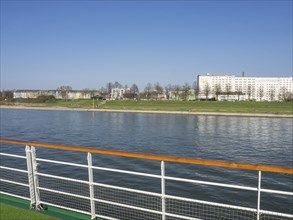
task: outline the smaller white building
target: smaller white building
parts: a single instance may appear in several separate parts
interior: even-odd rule
[[[124,98],[124,94],[127,92],[131,91],[130,90],[129,88],[125,89],[126,88],[112,88],[111,91],[111,100],[117,100],[122,99]]]

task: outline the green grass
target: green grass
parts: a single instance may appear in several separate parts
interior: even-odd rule
[[[29,201],[1,194],[0,195],[0,218],[1,220],[12,219],[33,219],[31,220],[38,219],[50,219],[55,220],[59,219],[68,220],[89,220],[91,216],[83,214],[62,209],[51,206],[46,206],[47,210],[45,211],[39,211],[29,210],[30,203]],[[42,215],[42,218],[39,218],[39,214]],[[23,218],[23,216],[28,216],[28,218]],[[24,214],[18,214],[23,211]],[[19,218],[17,217],[22,216]],[[102,219],[97,219],[100,220]]]
[[[106,101],[108,102],[95,100],[94,104],[95,108],[104,109],[134,110],[173,111],[201,112],[208,112],[245,113],[282,114],[286,114],[293,115],[293,102],[254,102],[244,101],[236,102],[200,101],[138,101],[128,100]],[[66,108],[87,109],[93,109],[93,100],[56,100],[55,102],[45,103],[8,103],[2,102],[1,104],[5,104],[22,106],[41,107],[62,107]]]
[[[58,99],[52,102],[36,103],[38,102],[23,102],[25,101],[20,102],[14,101],[16,102],[1,102],[0,104],[5,105],[28,106],[26,107],[56,107],[73,108],[92,109],[94,104],[95,108],[102,102],[96,99],[93,104],[93,100],[86,100],[82,99],[78,100],[64,100]]]
[[[61,220],[58,218],[53,217],[31,210],[27,210],[2,203],[0,203],[0,219],[7,220],[49,220]]]
[[[259,113],[282,114],[293,114],[293,102],[227,102],[205,101],[135,101],[126,100],[122,101],[109,101],[102,107],[106,109],[145,110],[175,111],[201,112],[222,112],[245,113]]]

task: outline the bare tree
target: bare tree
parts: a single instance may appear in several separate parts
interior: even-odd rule
[[[72,87],[70,86],[61,86],[58,88],[56,89],[59,90],[61,94],[62,98],[67,100],[68,98],[69,91],[73,90],[72,89]]]
[[[270,101],[274,101],[275,99],[275,94],[276,96],[275,92],[275,88],[274,88],[269,91]]]
[[[183,96],[183,99],[186,100],[187,100],[190,94],[191,87],[190,86],[188,83],[185,83],[182,88],[183,94],[182,92]]]
[[[250,83],[247,87],[247,93],[249,102],[251,100],[252,92],[252,87]]]
[[[170,93],[172,92],[172,86],[173,85],[169,84],[165,87],[165,91],[166,97],[169,101],[170,97]]]
[[[163,91],[162,87],[162,85],[161,87],[158,81],[154,86],[155,90],[157,90],[158,93],[162,93],[162,89]]]
[[[113,87],[113,84],[110,82],[106,84],[106,90],[108,95],[110,95]]]
[[[133,84],[130,89],[132,96],[132,98],[135,98],[139,92],[138,86],[135,84]]]
[[[158,83],[160,82],[157,82],[154,87],[154,90],[155,88],[157,95],[157,99],[159,94],[160,96],[163,92],[163,87]]]
[[[214,92],[216,96],[217,101],[220,99],[218,98],[221,93],[222,93],[220,84],[216,84],[214,90]]]
[[[86,95],[89,94],[91,98],[92,97],[95,96],[95,95],[97,91],[93,89],[87,88],[81,90],[82,96],[82,98],[85,98]]]
[[[122,88],[122,85],[118,82],[117,81],[113,84],[111,85],[115,88]]]
[[[148,83],[144,90],[146,94],[146,98],[149,99],[150,99],[150,94],[152,87],[151,83]]]
[[[9,100],[13,99],[14,95],[12,91],[1,91],[0,94],[0,100]]]
[[[264,90],[263,86],[260,86],[259,89],[258,93],[259,93],[260,100],[261,102],[264,95]]]
[[[238,102],[240,100],[240,96],[244,94],[242,91],[242,89],[239,85],[239,88],[237,85],[236,89],[236,93],[238,97]]]
[[[105,95],[107,93],[107,89],[104,87],[100,87],[102,88],[98,89],[98,91],[101,95]]]
[[[206,101],[207,101],[211,92],[211,88],[209,84],[210,83],[206,83],[206,84],[203,91],[205,95],[206,99]]]
[[[179,99],[179,94],[181,90],[181,87],[178,85],[174,85],[173,88],[174,93],[176,101],[177,100]]]
[[[287,100],[285,101],[291,101],[292,103],[293,99],[293,92],[288,92]]]
[[[192,85],[193,91],[194,91],[194,95],[195,97],[198,96],[199,92],[199,87],[197,81],[194,81]]]
[[[280,94],[279,95],[281,100],[286,101],[288,101],[291,94],[289,93],[291,92],[288,92],[286,87],[281,87],[280,90]]]
[[[229,97],[231,93],[231,84],[226,84],[225,88],[225,92],[227,97],[227,100],[229,100]]]

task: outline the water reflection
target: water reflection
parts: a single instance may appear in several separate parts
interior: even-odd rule
[[[204,154],[216,152],[217,159],[246,162],[255,163],[263,163],[287,166],[292,165],[292,156],[286,156],[286,152],[292,155],[292,148],[293,142],[292,134],[293,132],[292,119],[263,118],[245,117],[224,117],[208,116],[206,117],[199,117],[198,135],[195,141],[198,148]]]

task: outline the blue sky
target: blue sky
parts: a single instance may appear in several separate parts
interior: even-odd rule
[[[183,84],[187,82],[191,84],[195,81],[197,74],[214,73],[229,73],[241,76],[243,70],[247,76],[292,76],[292,1],[136,1],[1,1],[1,89],[55,89],[62,85],[70,85],[75,89],[92,88],[97,89],[109,82],[117,81],[124,85],[130,86],[135,82],[142,91],[147,83],[159,83],[164,86],[168,84]]]

